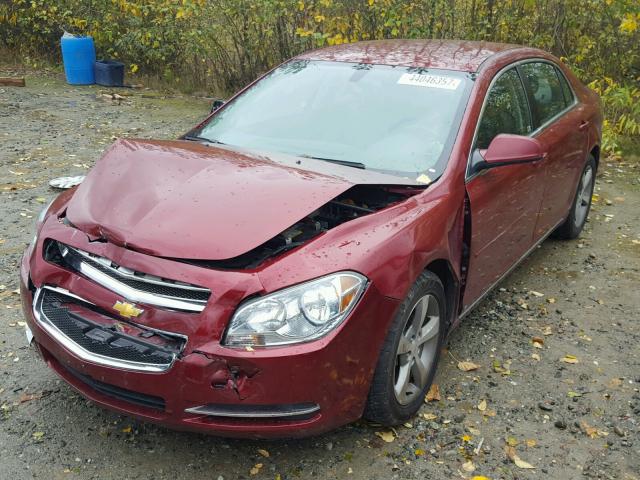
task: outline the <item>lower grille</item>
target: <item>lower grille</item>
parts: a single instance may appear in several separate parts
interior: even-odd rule
[[[63,367],[72,375],[76,378],[81,381],[94,390],[104,395],[144,407],[165,411],[165,402],[163,398],[140,393],[119,387],[99,381],[87,375],[81,373],[69,367]]]
[[[60,343],[79,357],[90,362],[122,369],[152,372],[161,372],[167,370],[184,347],[187,339],[178,335],[157,331],[112,317],[91,303],[61,289],[53,287],[43,287],[38,289],[34,298],[34,314],[40,325]]]

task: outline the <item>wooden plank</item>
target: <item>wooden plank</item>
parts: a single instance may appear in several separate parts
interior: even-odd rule
[[[25,85],[25,80],[24,78],[12,77],[0,77],[0,85],[3,86],[11,86],[24,87]]]

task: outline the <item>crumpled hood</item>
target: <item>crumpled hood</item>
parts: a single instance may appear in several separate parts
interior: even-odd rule
[[[221,260],[236,257],[262,244],[356,184],[416,185],[412,181],[374,172],[365,171],[314,160],[285,156],[269,157],[186,141],[119,140],[106,152],[76,191],[67,208],[67,218],[73,225],[93,238],[104,238],[116,244],[154,255],[165,257],[210,260]]]

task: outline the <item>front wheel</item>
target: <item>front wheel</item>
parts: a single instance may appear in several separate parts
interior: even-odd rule
[[[382,348],[371,385],[364,416],[370,420],[388,426],[401,424],[416,414],[423,402],[424,397],[434,378],[445,333],[446,319],[446,305],[443,285],[437,276],[430,272],[424,272],[419,276],[401,305],[390,328]]]
[[[595,182],[596,162],[593,156],[590,154],[582,173],[574,200],[569,214],[564,223],[559,226],[554,233],[555,237],[563,239],[574,239],[578,237],[582,231],[586,222],[590,209]]]

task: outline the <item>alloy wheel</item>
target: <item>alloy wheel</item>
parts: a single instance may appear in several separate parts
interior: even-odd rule
[[[581,178],[578,195],[576,201],[574,214],[575,224],[578,227],[582,225],[586,219],[590,204],[593,187],[593,169],[589,164],[585,169]]]
[[[427,385],[430,370],[438,352],[437,348],[440,328],[440,306],[435,296],[428,294],[419,299],[414,306],[409,316],[397,348],[396,356],[394,382],[394,391],[396,399],[401,405],[406,405],[413,401]]]

